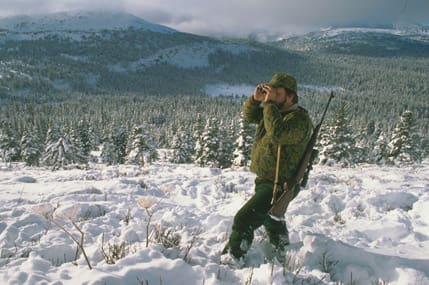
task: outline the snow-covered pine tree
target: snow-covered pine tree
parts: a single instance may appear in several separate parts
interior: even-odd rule
[[[253,141],[253,135],[254,131],[249,123],[244,119],[242,113],[240,119],[240,124],[239,133],[234,145],[235,147],[233,154],[233,163],[232,161],[233,166],[238,167],[247,166],[250,161],[250,156],[251,148]]]
[[[356,162],[363,163],[367,162],[366,163],[370,162],[372,158],[371,156],[372,152],[370,151],[374,149],[374,148],[377,137],[375,137],[374,138],[376,129],[374,120],[371,120],[367,125],[362,128],[360,128],[359,132],[355,138],[356,144],[356,146],[358,150],[356,160]]]
[[[142,166],[144,166],[146,162],[151,162],[151,154],[154,150],[151,144],[149,137],[147,133],[147,128],[142,125],[138,125],[133,128],[130,138],[130,142],[127,151],[127,158],[126,162],[132,164],[136,164]]]
[[[380,165],[385,165],[388,154],[387,143],[388,145],[387,137],[384,131],[380,129],[378,132],[378,137],[376,141],[373,149],[371,153],[372,159],[372,161]]]
[[[203,140],[202,142],[203,137],[204,127],[204,123],[202,117],[202,116],[199,112],[197,115],[197,119],[193,129],[193,139],[195,143],[194,150],[193,159],[196,164],[198,164],[197,160],[201,157],[203,149]]]
[[[234,126],[232,122],[231,125],[227,126],[224,121],[221,121],[220,125],[219,126],[219,142],[217,154],[217,160],[219,163],[218,167],[223,168],[227,168],[231,166],[232,164],[233,146],[233,142]]]
[[[101,161],[109,165],[119,164],[123,164],[125,162],[127,143],[127,139],[125,129],[122,127],[115,127],[114,122],[111,126],[107,127],[104,131],[105,132],[103,140],[103,145],[101,155]]]
[[[337,110],[333,124],[327,128],[327,132],[321,135],[321,141],[322,149],[320,153],[320,162],[323,164],[329,164],[329,165],[337,163],[341,166],[345,167],[354,165],[357,161],[361,152],[356,143],[350,123],[350,121],[346,113],[346,107],[344,103],[342,103]]]
[[[219,146],[219,133],[218,126],[219,124],[216,118],[207,119],[203,134],[202,135],[201,144],[202,151],[200,156],[196,158],[195,163],[202,167],[219,167],[218,154],[217,154]]]
[[[18,138],[9,123],[2,122],[0,125],[0,159],[7,163],[18,161],[21,159],[20,154],[21,152]]]
[[[30,131],[26,131],[22,137],[20,142],[21,148],[21,155],[22,159],[25,163],[26,166],[39,166],[40,164],[40,160],[42,156],[42,146],[39,140],[34,134],[34,132]]]
[[[405,110],[402,114],[399,121],[396,125],[392,133],[392,136],[388,145],[388,162],[394,164],[399,165],[408,164],[421,161],[421,155],[423,151],[420,148],[421,138],[417,133],[415,129],[415,124],[413,114],[410,110]]]
[[[189,133],[188,128],[180,128],[173,137],[172,146],[173,152],[171,157],[170,162],[177,163],[191,163],[193,155],[194,145],[191,134]]]
[[[108,134],[105,134],[103,139],[101,155],[100,154],[101,160],[101,162],[106,164],[109,165],[117,164],[119,163],[119,159],[117,156],[116,148],[114,142],[113,136],[111,132],[108,132]]]
[[[71,129],[66,137],[68,142],[69,142],[69,147],[67,152],[66,153],[67,164],[87,164],[89,159],[89,152],[87,156],[86,152],[85,147],[87,147],[86,143],[82,142],[79,129],[78,131]]]
[[[121,126],[116,129],[116,131],[113,140],[117,154],[118,162],[119,164],[123,164],[125,162],[127,154],[127,150],[128,134],[127,130],[122,126]]]
[[[89,156],[92,148],[92,144],[91,141],[89,124],[84,120],[80,120],[78,123],[77,129],[78,139],[79,139],[82,150],[82,152],[85,156]]]
[[[42,161],[44,165],[52,167],[53,171],[63,168],[68,165],[78,164],[79,165],[87,163],[87,157],[84,156],[81,151],[78,147],[72,144],[70,137],[75,135],[69,135],[67,136],[59,133],[59,132],[55,127],[51,127],[48,131],[43,157]]]

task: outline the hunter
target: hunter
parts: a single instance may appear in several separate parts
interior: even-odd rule
[[[222,258],[232,259],[239,262],[251,246],[254,236],[254,231],[262,225],[264,225],[271,243],[276,251],[277,258],[281,261],[285,253],[285,248],[289,243],[288,231],[284,221],[276,221],[268,215],[271,205],[276,173],[278,146],[280,146],[280,158],[278,182],[280,187],[294,176],[312,133],[313,125],[307,111],[298,105],[297,86],[295,78],[286,73],[275,73],[269,83],[259,84],[255,89],[252,96],[245,101],[243,109],[244,118],[249,122],[257,124],[257,129],[251,153],[251,160],[250,171],[256,174],[254,195],[247,201],[235,215],[229,240],[222,254]],[[296,197],[300,189],[298,184],[293,190]]]

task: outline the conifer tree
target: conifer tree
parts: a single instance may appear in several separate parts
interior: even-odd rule
[[[380,165],[384,165],[388,156],[388,152],[387,145],[388,144],[386,136],[384,132],[385,131],[380,130],[379,133],[378,137],[374,145],[374,147],[372,151],[373,162],[374,162]]]
[[[240,127],[238,136],[235,142],[235,148],[233,154],[233,166],[240,167],[247,166],[250,161],[250,156],[251,148],[253,141],[252,133],[252,129],[249,123],[244,119],[241,114],[240,121]]]
[[[116,147],[114,143],[113,135],[110,133],[106,135],[105,136],[103,140],[101,155],[100,155],[102,163],[106,163],[108,165],[118,164],[119,162],[118,154],[116,150]]]
[[[219,141],[217,155],[217,160],[219,163],[218,167],[223,168],[227,168],[231,166],[232,165],[233,147],[233,140],[232,140],[234,132],[234,127],[233,123],[229,126],[228,126],[223,122],[225,121],[221,121],[218,132],[219,135],[218,140]]]
[[[81,135],[80,130],[76,131],[75,129],[71,129],[66,137],[68,142],[69,142],[69,148],[67,152],[66,153],[66,157],[68,161],[68,163],[87,164],[89,159],[89,151],[87,155],[86,152],[89,150],[85,148],[88,146],[86,141],[83,142],[82,139]]]
[[[40,160],[42,156],[42,146],[39,141],[37,137],[32,132],[26,131],[28,132],[25,132],[21,140],[21,155],[22,159],[25,163],[26,166],[39,166],[40,164]]]
[[[117,130],[114,137],[113,136],[113,141],[115,146],[115,150],[117,153],[118,164],[123,164],[125,161],[127,153],[126,151],[127,149],[128,135],[127,131],[124,127],[120,126]]]
[[[219,146],[219,137],[218,122],[216,118],[207,119],[207,120],[202,137],[201,143],[202,151],[200,156],[195,159],[196,164],[202,167],[219,167],[218,154],[217,154]]]
[[[9,123],[3,122],[0,125],[0,159],[7,163],[18,161],[21,159],[20,154],[21,152],[19,142],[17,136],[10,125]]]
[[[388,145],[389,152],[388,157],[388,162],[399,165],[412,163],[413,162],[417,162],[421,160],[422,151],[420,147],[421,140],[415,130],[415,124],[412,112],[409,110],[405,110],[402,114],[399,121],[396,125],[392,133],[392,136]]]
[[[357,146],[349,120],[346,114],[346,107],[344,103],[342,103],[337,110],[333,124],[328,128],[328,132],[321,136],[322,151],[320,153],[321,164],[328,164],[337,163],[342,166],[347,167],[355,164],[361,152]]]
[[[173,138],[172,145],[173,153],[170,162],[177,163],[192,163],[193,152],[194,148],[191,134],[184,128],[180,128],[176,133]]]
[[[87,157],[84,156],[79,148],[72,143],[70,138],[75,136],[66,136],[62,134],[54,127],[48,130],[47,138],[43,158],[43,164],[52,167],[53,171],[64,168],[68,165],[79,164],[87,164]]]
[[[195,125],[194,126],[193,135],[193,139],[195,143],[194,150],[193,158],[196,164],[200,164],[196,161],[202,156],[203,148],[203,139],[204,125],[203,121],[202,116],[199,112],[197,115],[197,120]]]
[[[139,166],[144,166],[146,162],[151,162],[151,154],[154,150],[149,139],[147,132],[147,128],[143,125],[139,125],[134,127],[132,131],[130,139],[130,143],[127,150],[127,163],[141,165]]]
[[[81,145],[83,155],[88,156],[90,155],[90,152],[92,148],[92,145],[90,135],[90,129],[89,124],[85,121],[87,120],[80,120],[77,127],[77,131],[80,147]]]

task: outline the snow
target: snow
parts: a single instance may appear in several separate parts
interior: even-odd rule
[[[217,83],[219,84],[207,84],[204,89],[204,93],[211,96],[248,96],[248,95],[253,93],[255,86],[243,84],[234,85],[222,83]]]
[[[125,29],[130,27],[139,28],[155,32],[164,33],[172,33],[176,32],[175,30],[161,25],[151,23],[130,14],[118,12],[84,11],[75,11],[73,12],[63,12],[43,15],[23,16],[16,16],[0,18],[0,28],[12,31],[21,32],[58,31],[95,31],[102,30]]]
[[[358,284],[429,284],[429,274],[429,160],[422,164],[400,168],[363,165],[353,168],[315,166],[307,186],[290,205],[286,217],[292,243],[285,267],[270,259],[272,251],[262,229],[257,231],[244,268],[235,269],[219,264],[220,254],[229,234],[234,214],[252,194],[255,176],[244,169],[219,169],[201,168],[191,165],[178,165],[161,162],[142,168],[130,165],[110,166],[95,164],[86,170],[61,170],[54,172],[40,168],[28,168],[21,165],[0,169],[0,284],[175,284],[246,284],[295,284],[338,284],[338,282]],[[80,241],[80,235],[70,222],[75,222],[85,234],[83,245],[93,269],[89,269],[81,251],[75,261],[76,245],[65,232],[44,218],[51,217]],[[102,252],[108,253],[123,244],[123,255],[114,259],[114,264],[107,264]],[[149,224],[149,244],[146,248],[147,237],[146,228]]]
[[[176,66],[182,68],[201,68],[210,66],[209,57],[210,55],[220,51],[228,52],[234,55],[242,53],[247,53],[255,50],[256,49],[243,45],[230,43],[228,44],[219,43],[201,42],[202,43],[185,44],[159,50],[159,51],[154,54],[131,63],[129,68],[133,70],[142,69],[164,63]]]

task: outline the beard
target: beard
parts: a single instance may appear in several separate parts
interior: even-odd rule
[[[287,100],[286,101],[286,97],[282,102],[276,103],[274,104],[280,109],[283,107]]]

